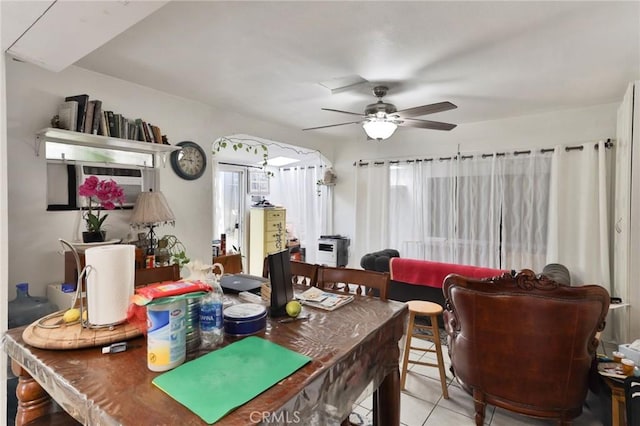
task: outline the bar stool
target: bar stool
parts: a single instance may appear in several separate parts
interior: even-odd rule
[[[446,378],[438,325],[438,315],[442,314],[443,309],[439,304],[431,302],[414,300],[407,302],[409,310],[409,321],[403,358],[403,363],[401,377],[401,389],[404,390],[408,365],[410,363],[434,367],[439,368],[440,379],[444,398],[449,399],[446,382]],[[409,354],[410,350],[417,350],[427,352],[436,353],[437,357],[437,363],[409,360]],[[411,346],[411,341],[413,337],[434,342],[435,349],[427,349]],[[429,316],[431,325],[427,325],[415,324],[415,316]],[[432,335],[420,334],[416,333],[416,330],[427,331],[431,331]]]

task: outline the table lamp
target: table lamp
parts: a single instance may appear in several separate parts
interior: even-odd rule
[[[130,222],[133,227],[149,227],[149,253],[155,253],[154,240],[154,227],[160,224],[175,224],[175,217],[164,196],[161,192],[154,192],[151,190],[147,192],[141,192],[137,197]]]

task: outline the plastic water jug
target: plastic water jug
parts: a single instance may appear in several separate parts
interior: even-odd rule
[[[13,328],[29,324],[59,309],[55,304],[50,303],[46,297],[33,297],[28,294],[28,283],[21,283],[16,285],[17,294],[16,298],[8,303],[8,328]]]

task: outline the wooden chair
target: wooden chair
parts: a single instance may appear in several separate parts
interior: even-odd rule
[[[318,271],[320,266],[315,264],[311,264],[303,262],[291,260],[291,272],[293,284],[300,284],[310,286],[317,286]],[[269,270],[268,257],[265,257],[263,265],[263,271],[262,276],[265,278],[269,278]]]
[[[370,297],[379,297],[381,300],[386,301],[390,283],[390,274],[387,272],[381,272],[366,270],[320,266],[318,273],[318,287],[349,293],[353,293]],[[373,394],[373,407],[374,417],[378,411],[377,404],[378,404],[377,389]],[[341,426],[347,426],[352,425],[347,417],[341,424]]]
[[[239,252],[235,254],[230,254],[218,256],[213,258],[213,264],[218,263],[222,265],[224,269],[224,274],[237,274],[243,272],[242,260],[242,256]],[[219,268],[215,267],[213,271],[216,274],[220,274]]]
[[[386,301],[390,282],[390,276],[388,272],[383,272],[346,268],[340,268],[323,266],[319,269],[318,276],[318,286],[323,288],[336,290],[348,293],[353,293],[361,295],[374,296],[378,297],[382,300]]]
[[[321,266],[318,272],[318,287],[332,290],[336,290],[348,293],[353,293],[373,297],[378,297],[382,300],[387,300],[387,294],[389,291],[389,272],[368,271],[363,269],[340,268],[336,268],[329,266]],[[373,391],[373,406],[374,418],[378,410],[378,390]],[[347,417],[341,424],[341,426],[348,426],[352,424]]]
[[[444,317],[452,368],[458,382],[474,399],[476,425],[483,425],[486,405],[491,404],[514,412],[539,418],[554,419],[563,424],[580,415],[588,390],[589,374],[598,344],[596,333],[604,329],[610,299],[608,292],[602,287],[595,285],[570,287],[559,284],[543,275],[537,276],[530,270],[524,270],[513,277],[507,272],[503,276],[480,281],[453,274],[446,277],[443,288],[446,304]]]

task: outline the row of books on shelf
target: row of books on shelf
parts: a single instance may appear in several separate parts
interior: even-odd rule
[[[87,94],[66,97],[64,103],[60,105],[58,113],[59,127],[63,129],[91,134],[138,141],[169,144],[166,135],[162,135],[159,127],[151,124],[139,118],[131,119],[112,111],[103,110],[101,100],[90,100]]]

